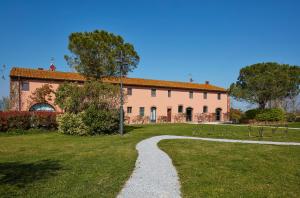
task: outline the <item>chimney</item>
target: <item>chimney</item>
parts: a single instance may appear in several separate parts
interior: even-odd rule
[[[209,81],[205,81],[205,84],[208,85],[209,83]]]

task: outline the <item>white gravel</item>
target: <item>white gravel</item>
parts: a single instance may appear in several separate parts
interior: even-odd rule
[[[146,139],[138,143],[136,147],[138,151],[138,156],[135,167],[133,173],[117,197],[120,198],[176,198],[181,197],[180,192],[180,185],[178,176],[175,168],[172,163],[172,161],[167,154],[158,148],[157,144],[160,140],[167,139],[191,139],[208,141],[223,142],[240,143],[257,144],[280,145],[287,145],[300,146],[300,143],[290,142],[280,142],[260,141],[240,140],[222,139],[206,138],[194,137],[182,136],[164,135],[162,136],[157,136]]]

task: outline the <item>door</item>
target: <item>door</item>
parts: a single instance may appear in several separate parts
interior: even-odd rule
[[[191,122],[193,117],[193,109],[189,107],[190,108],[186,108],[186,120],[187,122]]]
[[[151,107],[150,117],[150,121],[152,122],[156,122],[156,107]]]
[[[222,109],[221,108],[217,108],[215,113],[216,117],[216,119],[215,117],[216,121],[221,121],[221,117]]]
[[[173,109],[169,108],[167,110],[167,122],[171,122],[171,116],[172,112],[171,114],[172,110]]]

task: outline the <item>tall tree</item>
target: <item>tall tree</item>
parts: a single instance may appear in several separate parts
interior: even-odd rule
[[[69,65],[74,68],[80,73],[86,77],[90,79],[101,79],[102,77],[115,76],[119,75],[120,65],[124,66],[122,71],[124,75],[136,68],[139,62],[139,57],[132,44],[124,42],[124,39],[120,36],[109,33],[105,31],[99,31],[97,30],[93,32],[80,32],[72,33],[69,37],[69,45],[68,47],[72,54],[71,56],[65,55],[65,58]]]
[[[231,84],[230,89],[230,93],[235,99],[240,100],[244,100],[251,103],[255,103],[259,105],[259,108],[264,109],[268,103],[278,100],[282,100],[288,97],[294,97],[299,94],[300,76],[300,66],[291,66],[287,64],[280,64],[273,62],[268,62],[266,63],[260,63],[244,67],[240,71],[239,76],[236,83]]]

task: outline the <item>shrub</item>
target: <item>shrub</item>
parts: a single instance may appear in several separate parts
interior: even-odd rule
[[[297,118],[296,114],[294,113],[287,113],[286,116],[287,121],[290,122],[295,122]]]
[[[108,110],[102,109],[98,109],[94,106],[93,105],[88,108],[85,111],[83,115],[83,120],[84,124],[88,127],[90,134],[111,134],[117,132],[119,128],[119,123],[120,119],[119,115],[119,111],[115,109]]]
[[[89,133],[89,130],[87,126],[84,123],[82,119],[84,113],[75,114],[73,113],[67,113],[57,116],[58,130],[60,133],[72,135],[81,135],[81,136],[90,134]]]
[[[266,109],[261,111],[256,115],[255,119],[259,121],[271,121],[269,122],[281,121],[285,120],[285,113],[282,109],[276,108],[272,108],[274,109]]]
[[[53,112],[37,112],[13,111],[9,111],[7,112],[0,112],[0,131],[7,131],[10,129],[15,129],[26,130],[32,128],[43,128],[50,129],[55,128],[57,127],[56,118],[57,113]]]
[[[263,110],[259,109],[251,109],[245,112],[244,120],[245,119],[251,120],[255,119],[256,115],[258,114]]]
[[[230,115],[230,121],[233,121],[235,123],[240,123],[240,121],[243,115],[243,112],[241,110],[237,109],[230,109],[229,117]]]

